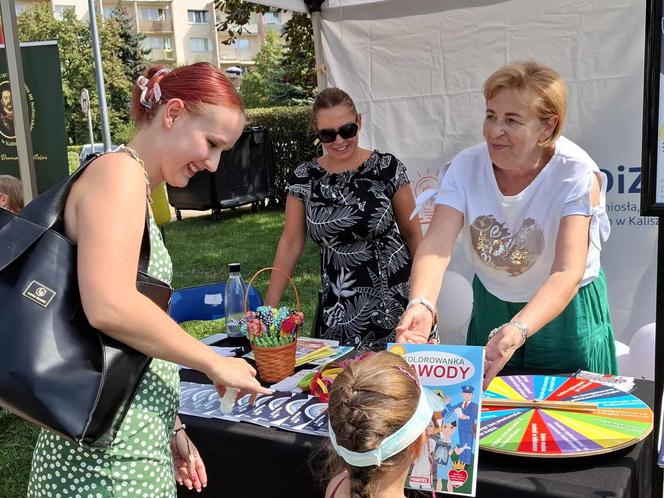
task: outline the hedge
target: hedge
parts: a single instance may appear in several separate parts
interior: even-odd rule
[[[311,108],[310,106],[292,106],[290,107],[280,107],[248,109],[246,113],[250,125],[261,125],[267,128],[272,141],[275,157],[275,180],[277,192],[277,200],[283,205],[286,197],[285,190],[286,182],[291,172],[301,163],[318,155],[318,147],[313,145],[314,137],[309,128]]]

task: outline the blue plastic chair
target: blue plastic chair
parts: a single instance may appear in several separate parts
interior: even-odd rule
[[[194,320],[213,320],[224,318],[225,314],[224,303],[224,297],[225,283],[215,283],[182,288],[175,291],[172,296],[169,314],[175,321],[179,323]],[[262,298],[256,289],[251,285],[249,292],[249,301],[248,306],[250,310],[255,310],[257,307],[262,305]]]

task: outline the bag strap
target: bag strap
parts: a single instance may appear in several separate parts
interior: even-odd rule
[[[73,184],[90,164],[102,154],[97,153],[89,158],[71,175],[58,183],[26,205],[19,215],[15,215],[5,226],[0,225],[0,239],[2,239],[2,247],[7,249],[0,252],[0,271],[10,264],[43,235],[47,230],[52,229],[60,233],[64,231],[64,210],[69,193]],[[149,208],[146,204],[146,211],[144,229],[140,249],[138,270],[146,275],[149,266],[150,254],[151,249],[149,235]],[[12,236],[2,237],[3,233],[8,234]]]
[[[146,212],[144,229],[142,239],[139,256],[139,261],[138,270],[143,273],[147,274],[149,266],[150,259],[150,255],[151,247],[149,233],[149,209],[146,204]]]
[[[47,229],[52,229],[58,223],[62,225],[58,231],[61,232],[64,224],[64,210],[67,199],[71,189],[74,183],[91,163],[101,155],[97,153],[89,158],[75,171],[70,175],[27,204],[20,213],[20,217],[28,220]]]

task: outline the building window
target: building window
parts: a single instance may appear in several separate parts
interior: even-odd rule
[[[171,50],[171,38],[147,36],[142,42],[144,48],[149,49],[153,49],[160,50],[158,49]]]
[[[53,8],[54,19],[62,20],[64,17],[65,12],[69,10],[69,11],[73,12],[74,11],[74,7],[69,5],[54,5]]]
[[[106,20],[108,20],[112,18],[113,16],[113,12],[114,8],[112,7],[103,7],[103,18]]]
[[[15,4],[15,12],[17,16],[21,14],[27,8],[26,5],[20,4]]]
[[[188,22],[191,24],[209,24],[209,15],[208,11],[204,10],[188,10]]]
[[[210,44],[208,38],[201,38],[192,37],[190,40],[190,50],[193,52],[210,52]]]
[[[250,41],[246,39],[236,39],[232,42],[232,46],[236,48],[237,49],[248,49],[250,46]]]
[[[277,24],[279,23],[279,19],[278,14],[270,12],[264,14],[264,20],[265,24]]]
[[[158,8],[141,8],[140,11],[141,20],[146,21],[161,21],[166,20],[165,12],[164,9]]]

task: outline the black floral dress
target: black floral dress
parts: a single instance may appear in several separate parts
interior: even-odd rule
[[[409,182],[404,164],[392,155],[373,151],[371,155],[358,169],[336,174],[327,173],[315,159],[299,165],[291,175],[287,189],[288,193],[304,202],[307,231],[320,250],[323,324],[320,336],[363,349],[384,349],[386,343],[395,340],[395,329],[407,303],[412,257],[404,240],[398,231],[391,199],[399,188]]]

